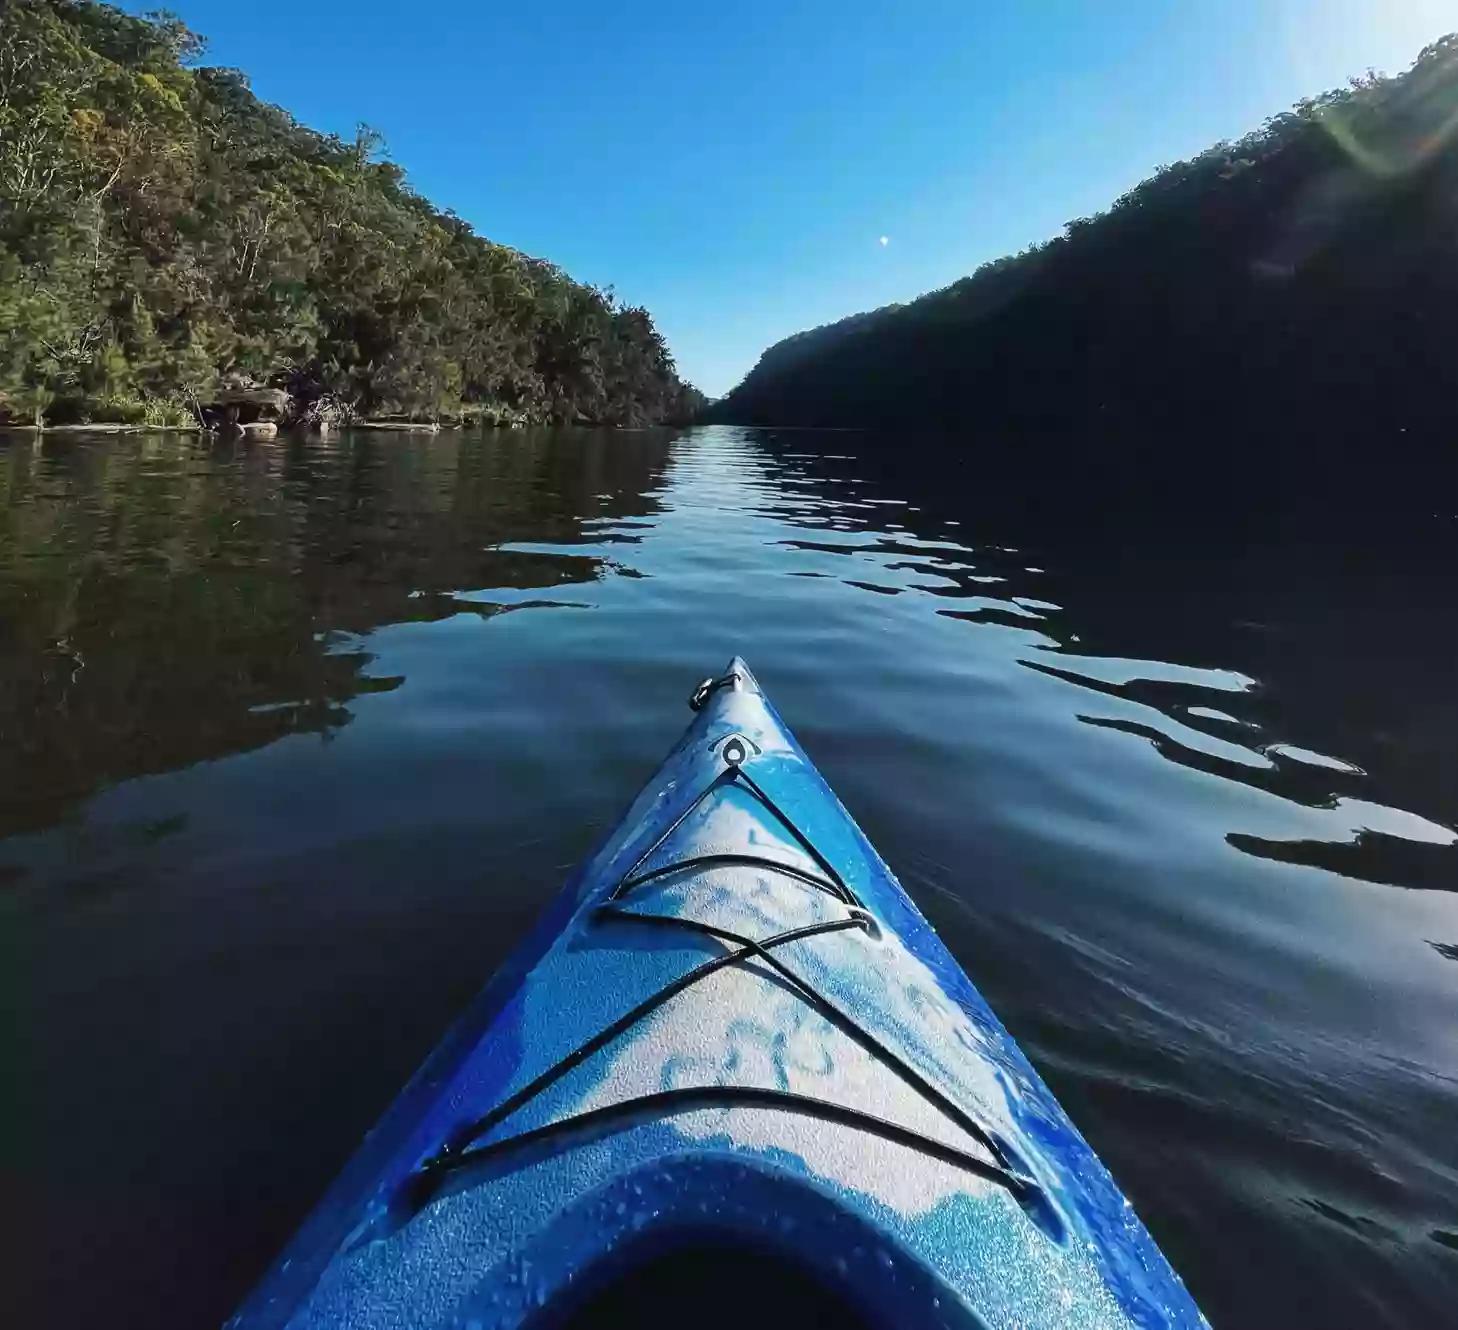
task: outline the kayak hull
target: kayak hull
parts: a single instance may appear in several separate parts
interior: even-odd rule
[[[792,1264],[877,1326],[1204,1326],[1201,1316],[1107,1172],[793,738],[741,660],[696,694],[699,715],[619,823],[424,1067],[232,1323],[241,1330],[283,1327],[517,1326],[561,1319],[626,1272],[677,1248],[753,1250]]]

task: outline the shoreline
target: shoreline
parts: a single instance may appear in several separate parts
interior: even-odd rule
[[[199,425],[136,425],[105,422],[89,424],[66,424],[50,426],[42,426],[7,423],[0,423],[0,433],[26,433],[41,436],[53,434],[78,434],[82,433],[116,435],[134,433],[189,433],[198,434],[206,432]]]
[[[512,432],[539,429],[605,430],[615,433],[650,433],[657,430],[690,428],[685,424],[672,425],[626,426],[575,423],[570,425],[521,423],[489,424],[478,422],[407,422],[359,420],[343,425],[333,425],[326,431],[314,426],[297,425],[280,427],[274,436],[252,438],[252,442],[270,442],[290,438],[326,438],[351,431],[433,434],[444,432]],[[34,425],[0,422],[0,437],[13,434],[27,434],[39,439],[55,435],[75,436],[82,435],[118,436],[138,434],[176,433],[237,440],[247,438],[247,431],[228,436],[196,424],[171,425],[124,424],[115,422],[73,423],[38,427]]]

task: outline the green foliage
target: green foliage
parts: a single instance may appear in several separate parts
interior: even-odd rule
[[[221,375],[240,375],[338,397],[350,411],[439,417],[476,409],[513,420],[640,425],[688,417],[703,400],[677,378],[671,356],[648,315],[515,250],[491,243],[410,191],[398,166],[380,159],[381,135],[365,126],[348,142],[301,127],[284,111],[256,100],[238,71],[195,66],[204,43],[173,15],[160,11],[139,19],[92,0],[9,0],[0,13],[0,407],[23,400],[78,418],[112,418],[124,408],[145,419],[209,391]]]
[[[1458,40],[1457,34],[1430,45],[1403,76],[1357,78],[1346,88],[1304,101],[1247,136],[1166,168],[1124,195],[1103,215],[1071,221],[1063,234],[921,298],[796,335],[768,349],[744,382],[710,412],[713,418],[747,424],[901,427],[910,424],[977,437],[988,460],[1023,453],[1037,465],[1085,457],[1082,475],[1102,474],[1111,444],[1141,453],[1141,463],[1179,456],[1168,440],[1204,431],[1222,436],[1220,463],[1278,433],[1294,459],[1313,461],[1335,436],[1396,439],[1415,457],[1419,446],[1451,452],[1455,416],[1450,387],[1452,348],[1458,345]]]

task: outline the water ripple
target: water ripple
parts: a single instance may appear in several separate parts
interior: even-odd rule
[[[31,1207],[37,1241],[62,1254],[87,1237],[108,1288],[150,1287],[180,1263],[221,1270],[218,1315],[318,1195],[334,1166],[662,755],[688,685],[738,651],[1104,1156],[1218,1325],[1443,1323],[1453,1305],[1458,1199],[1451,1126],[1458,1117],[1458,772],[1450,577],[1458,534],[1361,523],[1216,533],[1052,520],[1033,497],[972,486],[964,458],[895,440],[718,429],[676,434],[530,432],[223,445],[177,436],[0,444],[0,903],[19,949],[28,1042],[17,1067],[23,1190],[67,1204]],[[137,1179],[207,1216],[224,1194],[247,1243],[200,1222],[185,1232],[130,1203]],[[101,1098],[115,1115],[99,1135],[89,1107]]]

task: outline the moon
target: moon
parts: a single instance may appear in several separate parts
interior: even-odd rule
[[[885,247],[889,245],[889,237],[883,235],[879,237],[879,244],[881,247]]]

